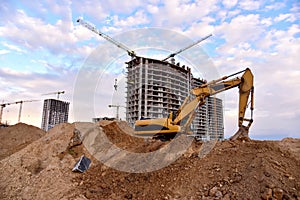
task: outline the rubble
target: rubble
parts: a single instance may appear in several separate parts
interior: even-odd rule
[[[281,141],[224,141],[205,143],[194,141],[184,154],[170,165],[159,170],[145,173],[132,173],[119,171],[104,165],[93,157],[84,144],[93,137],[95,138],[99,132],[106,134],[107,138],[115,145],[130,152],[141,153],[153,152],[162,148],[168,143],[155,140],[132,137],[133,130],[124,122],[110,121],[103,121],[98,124],[92,124],[98,131],[93,131],[90,123],[60,124],[46,133],[42,132],[39,137],[16,151],[0,160],[0,199],[131,199],[219,199],[223,200],[234,199],[300,199],[300,139],[287,138]],[[91,167],[84,173],[71,173],[74,165],[83,154],[92,159]],[[24,141],[13,141],[10,148],[18,147]],[[12,135],[17,133],[19,129],[11,127]],[[29,134],[26,130],[32,129],[23,128],[23,133]]]

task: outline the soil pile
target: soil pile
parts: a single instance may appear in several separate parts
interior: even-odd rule
[[[200,159],[196,152],[203,144],[195,141],[192,146],[193,150],[187,152],[195,152],[183,156],[169,166],[157,171],[139,174],[122,172],[106,167],[101,164],[92,167],[87,173],[82,176],[78,177],[77,181],[81,183],[80,188],[83,194],[90,199],[300,199],[300,164],[299,160],[300,152],[288,149],[286,147],[282,148],[282,144],[288,141],[251,141],[247,142],[237,141],[232,142],[228,141],[218,142],[210,153]],[[300,139],[293,139],[291,142],[299,147],[300,143]]]
[[[18,123],[18,124],[11,126],[0,128],[0,156],[0,160],[20,150],[25,147],[32,142],[42,137],[45,133],[44,131],[36,127],[22,123]]]
[[[28,145],[24,148],[8,157],[0,161],[0,199],[62,199],[74,195],[68,191],[75,189],[71,180],[77,175],[71,172],[73,166],[76,161],[74,157],[75,153],[69,146],[70,141],[74,133],[74,125],[68,124],[62,124],[55,127],[45,134],[44,136]]]
[[[126,122],[122,121],[118,122],[114,121],[104,121],[100,122],[100,124],[101,128],[102,127],[105,134],[112,143],[121,148],[132,152],[141,153],[151,152],[156,150],[162,147],[167,144],[166,142],[162,142],[159,140],[155,140],[148,138],[144,139],[144,138],[134,136],[134,130],[130,127],[128,126]]]
[[[281,141],[240,141],[204,142],[194,141],[181,157],[168,166],[156,171],[144,173],[134,173],[124,172],[110,168],[95,159],[100,151],[111,149],[112,145],[124,149],[128,152],[138,153],[157,152],[166,147],[169,143],[153,140],[146,140],[132,136],[133,130],[124,122],[116,122],[106,121],[99,124],[87,123],[61,124],[55,127],[38,139],[32,142],[25,147],[0,161],[0,199],[138,199],[274,199],[300,199],[300,139],[287,138]],[[92,166],[84,173],[75,173],[71,171],[76,162],[83,154],[92,159]],[[113,161],[117,157],[125,156],[116,150],[109,158]],[[113,144],[110,146],[104,146],[104,135]],[[164,155],[166,159],[170,158],[171,152]],[[157,164],[157,160],[151,160],[151,164]],[[144,162],[139,165],[147,167]]]

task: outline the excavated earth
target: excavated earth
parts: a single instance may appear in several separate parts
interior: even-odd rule
[[[0,128],[0,136],[1,140],[0,141],[0,145],[1,149],[0,150],[0,160],[20,150],[25,147],[29,144],[45,135],[44,131],[36,127],[21,123],[8,127],[4,128]],[[27,134],[22,134],[25,133]]]
[[[0,199],[137,199],[221,199],[225,200],[234,199],[295,199],[300,200],[300,139],[286,138],[280,141],[258,141],[254,140],[244,141],[215,141],[207,142],[193,141],[185,153],[169,165],[157,170],[140,173],[135,173],[138,166],[147,168],[158,163],[154,160],[143,163],[136,162],[128,163],[121,160],[129,155],[136,155],[159,152],[167,147],[169,143],[155,140],[132,137],[133,131],[125,122],[103,121],[99,124],[87,123],[60,124],[47,132],[25,124],[20,124],[0,129],[1,142],[0,161]],[[92,161],[91,167],[85,173],[78,173],[72,172],[73,166],[82,155],[89,157]],[[110,164],[121,167],[126,165],[134,171],[122,171],[106,166]],[[174,149],[168,153],[164,154],[161,158],[165,161],[175,156]],[[104,166],[102,158],[106,161]]]

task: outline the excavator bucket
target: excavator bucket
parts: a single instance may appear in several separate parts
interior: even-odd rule
[[[248,135],[248,128],[245,126],[240,126],[240,127],[236,133],[228,139],[231,140],[244,140],[249,141],[250,139]]]

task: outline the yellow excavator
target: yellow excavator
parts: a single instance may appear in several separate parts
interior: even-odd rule
[[[239,103],[238,124],[239,128],[235,135],[233,135],[229,140],[235,140],[239,138],[248,138],[248,131],[253,121],[254,99],[254,94],[253,75],[250,69],[248,67],[247,69],[219,79],[213,80],[191,90],[189,96],[184,101],[176,113],[171,112],[168,118],[145,119],[137,120],[135,123],[135,136],[150,136],[154,138],[165,139],[172,139],[179,133],[183,133],[190,134],[190,126],[195,116],[197,107],[204,105],[207,97],[208,97],[235,87],[239,87]],[[250,96],[250,105],[251,115],[250,119],[245,118],[245,113],[248,106],[248,100]],[[241,77],[235,76],[242,73],[244,74]],[[247,122],[247,126],[243,124]]]

